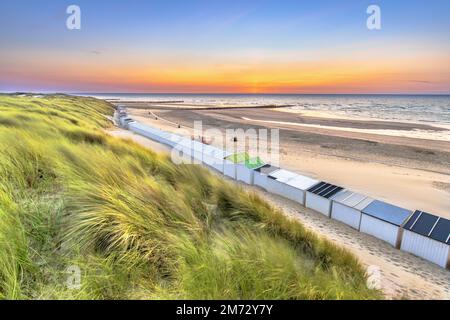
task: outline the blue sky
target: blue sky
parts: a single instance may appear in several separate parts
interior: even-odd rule
[[[450,54],[450,0],[371,1],[359,0],[327,1],[275,1],[271,0],[247,1],[120,1],[116,0],[108,1],[16,1],[2,0],[0,4],[0,90],[16,89],[70,89],[72,80],[74,91],[85,88],[108,89],[108,82],[103,79],[98,84],[89,80],[89,70],[99,65],[106,69],[127,70],[122,88],[132,90],[130,82],[146,82],[145,74],[140,74],[138,65],[145,69],[150,79],[153,75],[149,70],[162,69],[154,78],[170,87],[170,78],[181,61],[185,61],[183,72],[219,77],[231,87],[230,73],[257,60],[260,64],[251,81],[260,83],[264,82],[264,65],[270,74],[280,69],[279,83],[296,81],[286,76],[286,66],[280,66],[284,61],[299,72],[306,69],[298,66],[299,62],[313,61],[320,71],[335,60],[344,67],[343,59],[371,60],[382,68],[385,60],[386,71],[393,72],[394,59],[426,64],[430,60],[438,61],[443,70],[437,77],[439,84],[433,91],[448,91],[449,69],[441,55]],[[82,30],[70,31],[65,28],[66,9],[69,4],[79,5],[82,13]],[[382,14],[382,30],[370,32],[366,27],[366,8],[371,4],[380,5]],[[432,74],[439,70],[438,65],[428,70],[414,70],[414,77],[435,80]],[[67,80],[55,71],[68,63],[78,67],[76,72],[69,70]],[[213,66],[220,66],[228,76],[211,72]],[[350,86],[360,77],[367,81],[366,77],[355,74]],[[114,90],[121,88],[119,79],[114,80]],[[86,69],[84,87],[83,75],[78,71]],[[346,61],[345,67],[353,70],[361,67],[350,67]],[[400,72],[408,72],[405,66]],[[138,91],[147,88],[140,85]]]

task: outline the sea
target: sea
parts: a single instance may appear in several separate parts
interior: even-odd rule
[[[288,109],[283,107],[283,111],[319,116],[360,120],[367,120],[390,121],[425,124],[448,130],[436,132],[432,130],[416,130],[410,133],[387,130],[378,133],[392,135],[399,135],[438,140],[450,141],[450,95],[361,95],[349,94],[345,95],[301,94],[161,94],[121,93],[86,93],[81,95],[93,96],[97,98],[119,101],[165,102],[169,101],[192,105],[233,107],[240,106],[274,105],[278,106],[289,105]]]

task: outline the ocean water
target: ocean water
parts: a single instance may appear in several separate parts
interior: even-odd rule
[[[187,104],[196,104],[216,106],[269,105],[292,105],[292,110],[300,112],[305,111],[316,111],[332,115],[355,118],[401,121],[421,123],[450,125],[450,95],[348,95],[275,95],[269,94],[263,95],[249,94],[155,94],[85,94],[104,99],[114,99],[126,101],[182,101]]]
[[[244,106],[267,105],[292,105],[286,111],[340,118],[405,122],[427,124],[449,130],[440,133],[424,130],[417,130],[410,133],[390,131],[374,132],[381,134],[394,135],[450,141],[450,95],[310,95],[240,94],[113,94],[92,93],[88,95],[103,99],[114,99],[120,101],[149,101],[153,102],[164,101],[181,101],[185,104],[212,106]]]

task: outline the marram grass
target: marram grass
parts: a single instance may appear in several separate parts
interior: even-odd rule
[[[350,253],[322,239],[270,206],[255,194],[248,193],[197,166],[173,165],[167,157],[153,153],[132,142],[113,138],[105,134],[113,108],[107,103],[96,99],[56,95],[35,97],[31,95],[0,95],[0,299],[378,299],[382,294],[367,288],[364,270]],[[70,286],[68,269],[74,266],[81,272],[77,286]]]

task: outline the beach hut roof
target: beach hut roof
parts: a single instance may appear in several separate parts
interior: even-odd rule
[[[230,153],[226,151],[211,145],[206,145],[206,143],[203,147],[203,153],[215,158],[219,159],[223,159],[230,155]]]
[[[332,197],[341,191],[345,189],[344,188],[329,183],[323,182],[321,182],[309,188],[307,191],[322,197],[328,199]]]
[[[354,208],[360,211],[365,208],[372,202],[374,201],[374,199],[362,194],[356,193],[349,190],[345,190],[337,195],[333,199],[333,201],[343,204],[349,207]]]
[[[242,163],[249,159],[250,158],[248,154],[249,153],[243,152],[241,153],[235,153],[230,155],[226,157],[226,159],[234,163]]]
[[[276,180],[283,181],[283,182],[295,177],[299,176],[299,175],[293,172],[284,169],[280,169],[278,170],[273,172],[269,174],[269,178],[275,179]]]
[[[217,158],[223,159],[229,156],[230,154],[231,156],[231,153],[225,150],[217,149],[215,153]]]
[[[186,148],[191,148],[192,144],[192,139],[184,137],[178,142],[178,145]]]
[[[183,137],[179,135],[175,134],[171,134],[170,136],[170,140],[175,143],[181,143],[179,142],[183,141]]]
[[[301,175],[297,175],[297,176],[286,181],[286,184],[302,190],[306,190],[312,186],[316,185],[319,181],[316,180],[306,176]]]
[[[245,166],[249,169],[256,169],[261,167],[266,164],[264,162],[260,157],[252,157],[254,158],[250,158],[246,160],[245,161]]]
[[[423,211],[416,210],[405,225],[403,229],[417,233],[421,235],[446,244],[450,244],[450,220],[437,216],[431,214]]]
[[[266,164],[254,170],[263,174],[264,174],[268,175],[273,172],[279,170],[280,168],[273,166],[269,164]]]
[[[367,207],[362,210],[363,213],[387,222],[397,226],[402,226],[411,214],[413,212],[406,209],[395,206],[394,205],[377,200],[372,201]]]

